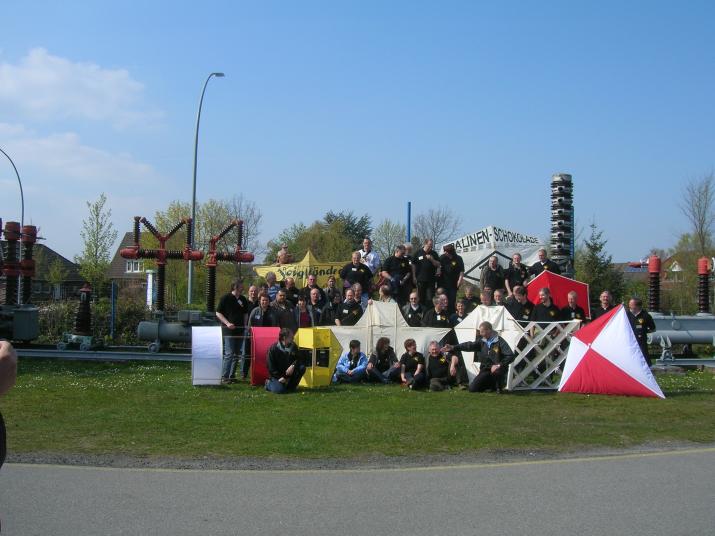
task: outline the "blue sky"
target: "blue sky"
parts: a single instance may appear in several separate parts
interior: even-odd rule
[[[585,227],[595,218],[616,261],[639,259],[652,247],[671,247],[688,226],[677,205],[684,183],[715,169],[715,39],[713,2],[192,2],[25,2],[5,0],[0,45],[0,146],[14,157],[26,189],[26,220],[40,226],[47,245],[70,257],[81,250],[79,233],[87,202],[106,192],[118,231],[130,231],[132,215],[152,215],[174,199],[190,200],[195,113],[201,86],[210,71],[224,71],[227,78],[211,80],[204,103],[199,150],[198,200],[242,194],[262,208],[264,242],[298,220],[308,223],[331,209],[370,213],[376,226],[384,217],[404,221],[406,201],[412,200],[414,213],[445,204],[461,214],[465,233],[492,224],[543,237],[549,236],[549,177],[559,171],[573,174],[578,225]],[[11,167],[0,162],[1,218],[18,219],[17,189]]]

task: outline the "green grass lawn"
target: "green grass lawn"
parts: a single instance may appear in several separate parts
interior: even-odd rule
[[[624,447],[651,442],[715,442],[715,377],[712,372],[690,372],[685,375],[658,375],[667,400],[546,393],[506,394],[476,394],[455,390],[441,393],[413,392],[394,386],[339,386],[278,397],[244,384],[218,388],[191,386],[189,363],[143,363],[113,364],[24,359],[20,362],[17,386],[0,403],[7,424],[9,449],[16,453],[117,454],[136,456],[215,457],[256,456],[260,457],[349,458],[372,455],[450,454],[492,449],[540,449],[559,452],[593,447]]]

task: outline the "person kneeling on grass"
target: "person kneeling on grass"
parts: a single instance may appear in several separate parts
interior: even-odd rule
[[[440,351],[439,343],[436,341],[431,341],[429,347],[428,370],[430,380],[429,385],[430,391],[442,391],[450,388],[457,383],[458,357],[452,354],[451,359],[448,354],[445,354]]]
[[[367,380],[385,384],[392,382],[399,382],[401,369],[395,353],[393,349],[390,345],[390,340],[386,337],[382,337],[377,340],[375,351],[370,356],[367,367]]]
[[[357,340],[351,340],[349,344],[349,351],[345,352],[340,358],[337,364],[335,372],[332,379],[333,383],[357,383],[365,379],[367,375],[368,357],[360,350],[360,342]]]
[[[484,321],[479,326],[479,336],[476,341],[453,345],[447,344],[442,348],[442,352],[450,352],[454,350],[459,350],[467,352],[476,352],[475,358],[480,364],[479,373],[469,385],[469,392],[480,392],[488,390],[500,391],[507,373],[509,363],[515,358],[514,353],[507,343],[493,329],[491,323]]]
[[[402,384],[407,386],[411,389],[418,389],[426,386],[425,359],[421,353],[417,352],[416,343],[414,339],[407,339],[404,344],[406,351],[401,357],[400,361],[401,371],[401,378]]]
[[[266,382],[265,389],[276,394],[285,394],[295,390],[306,370],[306,368],[299,360],[296,349],[293,343],[294,336],[292,330],[288,328],[282,328],[279,333],[279,340],[270,347],[267,356],[267,366],[270,377]]]

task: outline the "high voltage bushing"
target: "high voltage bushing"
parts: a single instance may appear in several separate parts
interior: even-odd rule
[[[3,273],[6,278],[6,288],[5,305],[16,305],[18,301],[19,277],[21,273],[20,268],[20,264],[18,261],[18,246],[21,235],[21,230],[20,223],[16,222],[6,222],[4,232],[5,238],[7,241],[7,254],[4,262]]]
[[[157,311],[163,311],[165,304],[165,268],[168,260],[197,261],[203,259],[203,252],[191,249],[191,218],[184,218],[165,234],[161,234],[151,222],[143,217],[134,217],[134,245],[120,250],[120,254],[122,258],[134,260],[141,259],[156,259],[157,267]],[[167,250],[166,243],[182,226],[186,226],[187,233],[184,250]],[[159,249],[146,249],[140,247],[140,234],[139,223],[143,224],[146,229],[159,241]]]
[[[660,257],[656,255],[652,255],[649,259],[648,264],[649,279],[648,294],[648,308],[650,312],[660,312],[660,283],[661,261]]]
[[[710,308],[709,304],[710,286],[709,281],[710,273],[709,258],[703,257],[698,260],[698,305],[699,313],[710,313]]]
[[[216,275],[217,262],[233,262],[237,263],[246,262],[252,262],[255,256],[249,252],[241,250],[243,239],[243,220],[234,220],[216,235],[212,237],[209,242],[209,250],[206,256],[206,264],[208,273],[206,291],[206,306],[207,312],[215,312]],[[237,240],[236,247],[233,253],[223,252],[217,252],[217,243],[230,231],[235,227],[237,230]]]
[[[572,176],[568,174],[556,174],[552,176],[551,189],[551,238],[550,242],[552,259],[558,264],[566,275],[573,275],[573,244],[574,236],[573,203],[573,193]]]
[[[27,304],[31,302],[32,286],[32,280],[35,276],[35,262],[33,258],[33,248],[37,238],[37,227],[28,225],[22,228],[22,235],[21,240],[23,248],[23,258],[20,264],[20,269],[22,277],[22,303]]]

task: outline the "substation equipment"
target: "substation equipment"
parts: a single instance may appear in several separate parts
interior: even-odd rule
[[[570,278],[574,277],[574,243],[575,235],[573,197],[573,183],[571,174],[556,174],[551,177],[551,236],[550,240],[551,258],[561,269],[563,275]]]
[[[206,313],[199,310],[179,310],[176,321],[168,321],[165,316],[165,297],[166,267],[168,260],[191,261],[199,261],[204,259],[204,252],[191,248],[192,222],[191,218],[184,218],[167,233],[161,234],[145,217],[135,217],[133,237],[134,245],[121,250],[120,254],[123,258],[132,260],[145,259],[154,259],[157,265],[157,297],[153,320],[140,322],[137,329],[137,335],[140,340],[149,342],[148,348],[150,352],[159,352],[164,344],[168,342],[191,343],[192,326],[209,326],[218,324],[215,314],[216,270],[218,262],[242,263],[254,261],[254,255],[241,249],[243,241],[243,220],[234,220],[219,233],[209,240],[209,250],[206,255],[207,278],[206,291]],[[217,251],[217,245],[234,227],[237,231],[237,243],[233,252]],[[166,247],[169,239],[185,225],[186,231],[186,240],[183,250],[170,250]],[[140,244],[141,225],[160,242],[158,249],[143,249]]]
[[[0,218],[0,238],[4,237],[5,242],[0,250],[0,274],[5,275],[5,296],[4,303],[0,305],[0,338],[25,342],[29,342],[37,338],[39,334],[39,313],[38,308],[31,304],[32,286],[32,280],[35,275],[35,261],[33,257],[33,251],[37,238],[37,227],[30,225],[21,226],[18,222],[7,221],[4,228]]]
[[[715,359],[692,359],[674,358],[673,346],[681,344],[689,348],[694,344],[715,345],[715,315],[711,314],[710,303],[710,278],[711,274],[710,259],[703,257],[698,260],[698,285],[697,289],[698,301],[698,313],[694,315],[688,315],[662,314],[661,309],[661,260],[659,256],[653,255],[644,263],[628,263],[635,267],[648,267],[648,309],[655,323],[656,330],[648,335],[648,344],[660,345],[662,353],[658,364],[693,365],[701,365],[715,363]]]

